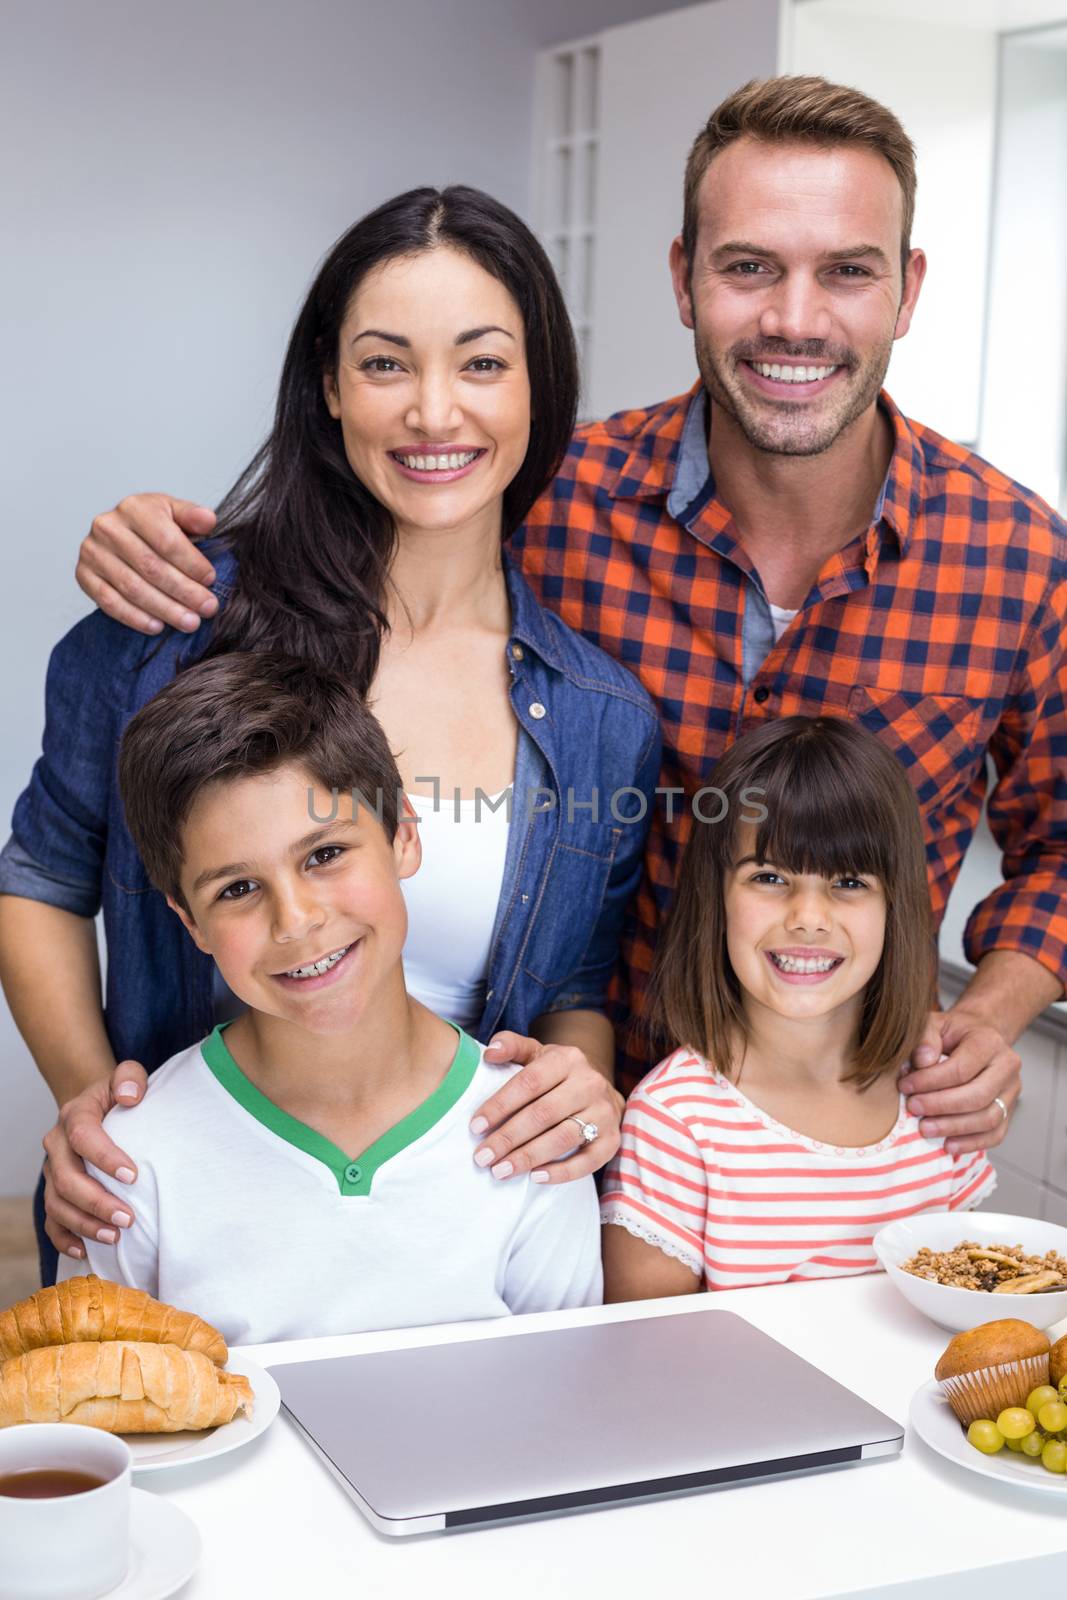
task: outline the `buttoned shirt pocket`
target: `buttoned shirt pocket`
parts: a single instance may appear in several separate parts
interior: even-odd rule
[[[563,983],[579,968],[599,918],[621,834],[621,828],[592,830],[599,837],[589,840],[590,848],[555,841],[532,922],[533,930],[522,961],[524,972],[548,989]]]
[[[900,689],[856,684],[849,694],[848,713],[891,748],[901,762],[924,812],[935,806],[942,808],[946,802],[971,786],[985,759],[984,701],[961,695],[926,694]]]

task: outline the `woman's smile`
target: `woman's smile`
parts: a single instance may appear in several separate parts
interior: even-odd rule
[[[484,448],[460,445],[434,444],[422,443],[398,448],[387,452],[402,475],[409,480],[430,485],[450,483],[469,475],[488,453]]]

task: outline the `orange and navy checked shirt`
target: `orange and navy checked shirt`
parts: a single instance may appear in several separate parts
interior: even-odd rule
[[[987,751],[997,772],[986,815],[1003,855],[1003,881],[970,915],[965,934],[965,953],[974,964],[994,948],[1023,952],[1067,983],[1067,662],[1067,526],[1045,503],[970,452],[903,416],[884,393],[880,402],[895,431],[895,448],[871,526],[826,561],[797,615],[765,655],[752,659],[753,619],[769,615],[760,580],[708,472],[704,395],[699,383],[689,394],[580,428],[556,479],[512,541],[537,598],[637,674],[659,708],[665,745],[661,786],[685,792],[662,797],[652,820],[644,876],[624,935],[622,969],[614,993],[617,1019],[641,1015],[658,926],[669,905],[691,819],[690,799],[735,737],[766,720],[796,713],[848,715],[866,725],[898,754],[916,791],[923,820],[935,923],[939,923],[985,800]],[[628,1090],[652,1063],[630,1055],[622,1077]]]

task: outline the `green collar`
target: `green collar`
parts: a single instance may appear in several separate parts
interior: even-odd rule
[[[273,1103],[245,1075],[232,1056],[221,1034],[230,1022],[219,1024],[200,1046],[204,1061],[222,1088],[252,1116],[277,1136],[320,1161],[333,1172],[343,1196],[367,1196],[377,1169],[432,1128],[456,1104],[472,1080],[480,1058],[478,1045],[457,1026],[458,1041],[455,1055],[443,1080],[424,1102],[397,1123],[354,1160],[332,1142]]]

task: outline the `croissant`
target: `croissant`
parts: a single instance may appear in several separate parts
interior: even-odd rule
[[[170,1343],[88,1341],[40,1348],[0,1363],[0,1427],[24,1423],[49,1422],[81,1423],[115,1433],[162,1433],[206,1429],[228,1422],[241,1410],[251,1417],[254,1392],[247,1377],[221,1370],[201,1352],[182,1350]]]
[[[0,1314],[0,1362],[38,1348],[82,1341],[132,1340],[174,1344],[186,1350],[200,1351],[221,1367],[228,1357],[227,1345],[218,1330],[193,1314],[177,1310],[141,1291],[90,1275],[70,1279],[54,1287],[43,1288]]]

